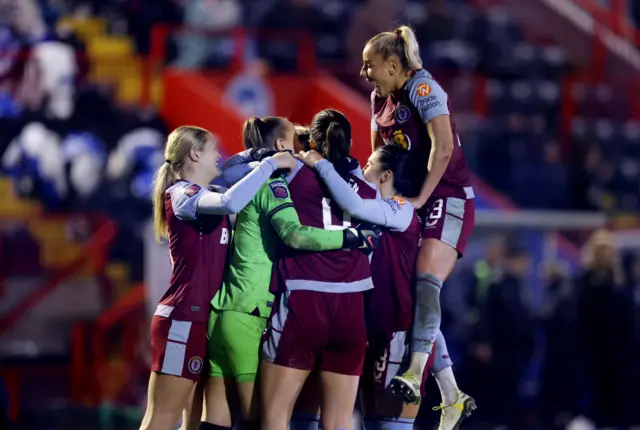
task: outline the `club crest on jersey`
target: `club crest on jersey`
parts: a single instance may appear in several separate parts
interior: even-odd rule
[[[421,97],[425,97],[429,95],[431,92],[431,88],[428,84],[424,83],[421,83],[421,84],[417,86],[416,91],[417,95]]]
[[[275,197],[281,199],[285,199],[289,197],[288,191],[286,186],[284,182],[282,181],[274,181],[269,184],[270,187],[272,192]]]
[[[200,186],[199,186],[196,184],[192,184],[186,187],[184,192],[187,197],[192,197],[200,191]]]
[[[188,368],[190,372],[194,374],[198,374],[201,372],[203,365],[203,361],[201,357],[195,356],[189,360],[188,364]]]
[[[396,109],[394,113],[395,118],[397,122],[401,124],[406,122],[409,118],[410,116],[410,111],[408,107],[403,105],[399,105]]]

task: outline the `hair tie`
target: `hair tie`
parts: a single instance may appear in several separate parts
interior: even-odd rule
[[[165,163],[169,165],[173,164],[172,163],[171,160],[167,159],[165,159]]]
[[[398,28],[399,29],[394,30],[394,34],[396,35],[396,38],[402,40],[402,29]]]

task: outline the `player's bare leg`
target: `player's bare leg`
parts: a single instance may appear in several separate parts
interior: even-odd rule
[[[260,410],[258,380],[254,382],[236,382],[236,388],[240,403],[240,409],[242,418],[244,422],[244,428],[259,428]]]
[[[200,422],[203,410],[203,399],[204,381],[201,381],[195,384],[193,388],[188,402],[182,413],[182,421],[181,430],[197,430]]]
[[[309,375],[310,371],[290,368],[274,364],[264,360],[261,364],[261,404],[262,430],[286,430],[296,401],[305,382]]]
[[[209,423],[219,427],[232,428],[234,423],[233,419],[235,415],[235,402],[236,398],[235,381],[231,378],[225,378],[214,376],[209,376],[204,391],[204,409],[202,415],[202,422]]]
[[[416,299],[416,319],[413,326],[417,328],[412,334],[411,357],[409,369],[403,375],[394,377],[391,383],[392,390],[403,397],[408,403],[420,403],[420,386],[429,356],[440,330],[441,316],[440,301],[439,297],[442,283],[450,274],[458,258],[457,250],[451,246],[439,240],[433,239],[425,239],[421,245],[416,266],[417,274]],[[459,428],[460,424],[475,408],[475,401],[470,397],[459,391],[449,365],[449,370],[441,371],[434,374],[441,390],[442,397],[440,430],[451,430]]]
[[[312,371],[308,378],[307,378],[295,403],[292,415],[289,420],[289,430],[318,430],[320,418],[320,403],[321,401],[319,371]]]
[[[321,415],[321,426],[323,430],[327,430],[350,429],[352,425],[353,413],[358,389],[359,377],[351,375],[345,375],[323,371],[320,375],[322,392]]]
[[[188,402],[194,386],[194,382],[188,379],[176,376],[156,373],[152,372],[150,376],[148,391],[148,404],[140,429],[143,430],[174,430],[182,413]]]

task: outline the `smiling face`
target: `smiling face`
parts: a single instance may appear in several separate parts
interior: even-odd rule
[[[376,51],[375,47],[371,44],[367,44],[364,49],[362,54],[363,60],[363,65],[360,73],[368,82],[375,83],[376,89],[381,96],[386,96],[391,92],[396,89],[396,79],[398,60],[393,56],[386,60],[383,55]]]
[[[219,176],[220,174],[219,162],[221,158],[221,155],[217,144],[211,135],[209,135],[205,143],[200,150],[194,150],[198,152],[196,168],[202,171],[203,175],[211,178],[211,180]]]

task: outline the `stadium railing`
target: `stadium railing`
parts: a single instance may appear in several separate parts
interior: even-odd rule
[[[146,315],[144,311],[145,297],[145,289],[143,284],[138,284],[107,309],[93,322],[79,322],[74,326],[71,383],[72,399],[76,402],[95,406],[106,400],[113,400],[122,389],[137,362],[136,350],[141,338],[141,325],[145,320]],[[113,366],[118,366],[117,371],[108,371]],[[113,375],[109,378],[100,378],[106,374]],[[117,331],[119,336],[111,336]],[[118,352],[119,356],[113,353]]]
[[[574,0],[574,2],[593,16],[600,24],[605,26],[611,30],[616,34],[640,46],[640,33],[629,18],[630,8],[630,4],[629,0],[609,0],[605,2],[598,0]]]
[[[110,246],[115,237],[117,230],[114,222],[99,216],[95,221],[96,226],[94,232],[87,242],[79,256],[72,262],[50,274],[40,286],[28,294],[5,314],[0,320],[0,334],[15,326],[35,307],[64,283],[84,271],[93,274],[100,285],[104,296],[108,296],[110,288],[104,272]],[[63,370],[54,365],[25,366],[18,364],[3,365],[1,376],[6,379],[9,396],[9,417],[18,423],[21,409],[20,401],[24,377],[33,377],[33,373],[47,375],[62,372],[67,373],[67,369]],[[53,216],[35,212],[34,218],[23,222],[36,222],[40,219],[50,218]],[[72,334],[71,345],[72,351],[80,347],[74,343],[78,338],[75,330]],[[74,384],[73,377],[78,371],[70,369],[71,380],[70,385]],[[71,217],[71,215],[63,216],[57,215],[53,217]],[[14,223],[20,220],[10,220]]]

